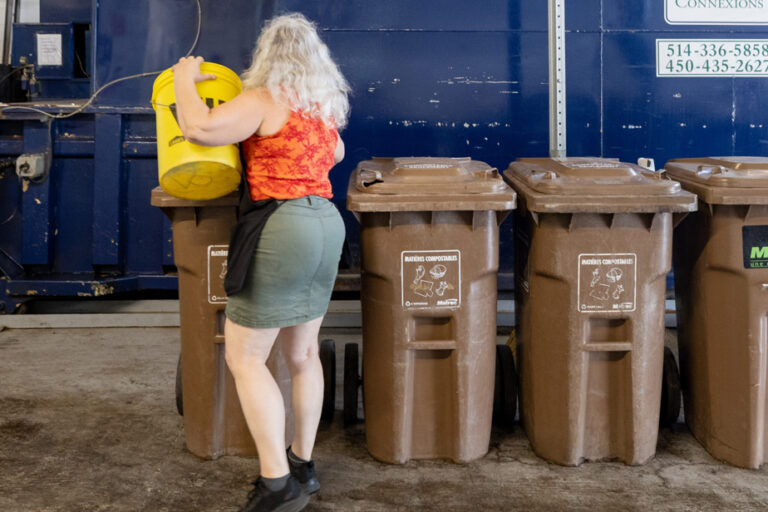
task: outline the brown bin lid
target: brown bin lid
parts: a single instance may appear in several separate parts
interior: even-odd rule
[[[510,210],[516,207],[516,194],[504,181],[497,170],[486,163],[465,158],[404,157],[400,158],[378,158],[360,162],[350,178],[347,199],[347,210],[359,212],[462,210],[466,211],[489,210]]]
[[[768,157],[711,157],[707,158],[675,159],[668,162],[665,167],[666,173],[676,180],[680,181],[685,189],[697,194],[704,201],[711,204],[768,204]]]
[[[151,191],[151,205],[162,208],[171,207],[200,207],[237,206],[239,203],[239,192],[235,191],[227,195],[220,198],[209,200],[191,200],[179,198],[169,194],[158,186]]]
[[[617,159],[575,157],[562,159],[538,158],[523,158],[511,163],[504,176],[516,191],[525,198],[529,211],[558,213],[579,212],[610,213],[635,212],[686,212],[696,210],[696,196],[682,190],[679,183],[664,178],[663,174],[649,171],[633,164],[621,162]]]

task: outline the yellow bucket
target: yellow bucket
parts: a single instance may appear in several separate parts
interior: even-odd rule
[[[172,70],[168,69],[158,76],[153,85],[152,104],[156,112],[157,152],[159,183],[166,192],[174,196],[186,199],[199,200],[212,199],[226,195],[236,189],[240,185],[242,171],[239,150],[235,144],[215,147],[200,146],[190,143],[184,138],[175,116],[175,95]],[[216,74],[217,79],[200,82],[196,85],[199,96],[211,107],[230,100],[241,92],[242,86],[239,77],[227,67],[209,62],[204,62],[201,67],[202,73]]]

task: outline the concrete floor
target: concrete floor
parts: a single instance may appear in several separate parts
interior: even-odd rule
[[[234,511],[241,503],[259,469],[256,459],[227,457],[212,461],[200,460],[185,450],[181,417],[175,411],[174,382],[179,345],[178,328],[114,328],[110,329],[10,329],[0,332],[0,511]],[[363,424],[344,430],[339,412],[333,426],[319,433],[315,454],[322,488],[305,510],[381,511],[406,510],[464,511],[469,510],[628,510],[722,511],[768,509],[768,469],[753,471],[737,469],[714,461],[681,425],[660,432],[656,458],[644,466],[630,467],[617,463],[588,463],[574,469],[546,463],[534,455],[519,425],[511,432],[494,431],[488,455],[465,466],[437,461],[415,461],[400,467],[378,463],[367,454]],[[340,343],[359,340],[359,333],[323,332]]]

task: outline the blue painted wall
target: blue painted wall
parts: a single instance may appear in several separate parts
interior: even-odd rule
[[[516,157],[548,155],[547,7],[545,1],[492,0],[476,3],[448,0],[375,2],[364,0],[226,2],[202,0],[203,24],[196,53],[241,72],[249,63],[251,50],[263,21],[275,14],[297,9],[315,21],[353,88],[351,120],[343,134],[347,147],[347,159],[331,172],[336,199],[342,210],[348,177],[357,162],[378,155],[469,156],[503,169]],[[768,106],[768,81],[764,78],[656,78],[656,38],[768,38],[766,27],[710,26],[673,26],[665,23],[663,0],[574,0],[567,2],[568,154],[615,157],[634,162],[639,156],[655,158],[659,167],[671,158],[713,155],[767,155],[768,127],[763,118]],[[168,227],[160,213],[149,205],[149,192],[155,184],[154,123],[149,101],[153,78],[124,81],[105,90],[86,114],[54,123],[55,154],[46,207],[24,198],[40,184],[24,192],[11,171],[0,178],[0,248],[26,265],[25,277],[54,280],[108,271],[118,276],[159,277],[135,286],[175,286],[160,283],[169,260]],[[189,49],[195,35],[198,8],[193,0],[100,0],[91,20],[93,37],[91,91],[120,76],[167,68]],[[37,121],[0,121],[0,156],[11,159],[23,150],[24,131]],[[70,0],[49,0],[41,4],[41,20],[61,22]],[[511,223],[502,225],[502,274],[511,273]],[[359,254],[356,221],[345,212],[350,249],[347,262],[354,266]],[[30,235],[27,223],[34,229],[53,227],[41,261],[40,234]],[[25,251],[38,257],[34,264],[23,261]],[[35,250],[23,249],[34,240]],[[82,17],[83,5],[73,10]]]
[[[92,16],[92,0],[39,0],[40,18],[40,23],[90,23]]]

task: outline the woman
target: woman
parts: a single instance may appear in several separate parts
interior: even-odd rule
[[[318,332],[333,289],[345,231],[339,212],[333,204],[328,171],[344,157],[344,145],[337,131],[347,123],[349,87],[311,23],[299,14],[289,14],[269,20],[258,39],[250,68],[243,75],[244,92],[230,101],[210,109],[197,95],[195,83],[216,77],[200,73],[201,57],[183,58],[173,67],[177,115],[183,135],[194,144],[213,146],[240,142],[247,170],[239,221],[231,239],[227,281],[228,299],[225,330],[227,364],[234,377],[243,411],[258,451],[261,471],[243,511],[301,510],[319,486],[311,457],[322,406],[323,378],[318,352]],[[265,364],[275,341],[280,340],[292,378],[292,400],[295,419],[295,436],[286,453],[284,438],[285,413],[280,390]]]

